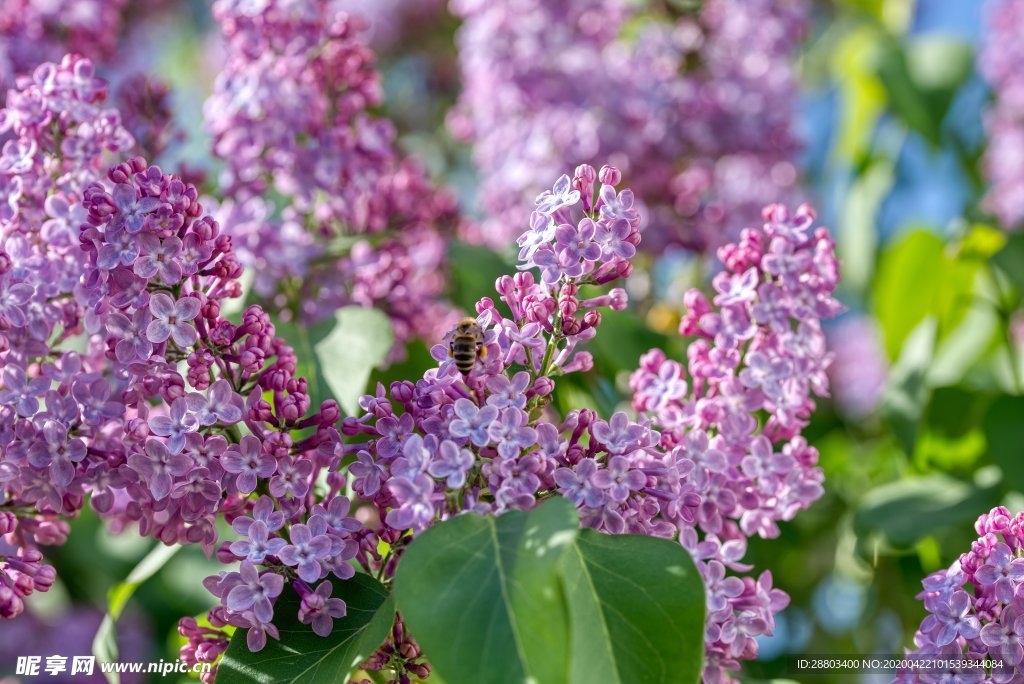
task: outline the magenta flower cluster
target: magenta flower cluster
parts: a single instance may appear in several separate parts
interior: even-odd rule
[[[988,145],[983,160],[983,167],[989,187],[983,205],[998,218],[1006,230],[1019,230],[1024,222],[1024,162],[1016,152],[1024,143],[1024,78],[1019,67],[1024,57],[1024,49],[1019,42],[1019,35],[1024,26],[1024,4],[1019,0],[997,0],[986,5],[989,14],[986,39],[982,42],[979,65],[994,94],[994,102],[986,117],[985,123]]]
[[[458,218],[453,197],[433,188],[418,164],[397,151],[392,123],[367,112],[381,103],[381,88],[372,53],[362,40],[363,21],[341,12],[328,0],[312,0],[297,12],[293,3],[275,0],[258,4],[221,0],[214,5],[214,15],[226,37],[228,58],[206,107],[206,126],[214,137],[214,153],[227,163],[221,183],[225,198],[216,214],[234,240],[240,259],[256,271],[255,291],[274,301],[271,295],[284,293],[287,312],[308,322],[322,319],[343,305],[378,307],[392,317],[398,351],[412,335],[438,336],[454,322],[451,309],[441,302],[445,254],[442,232],[453,230]],[[271,187],[283,200],[275,205],[266,194]]]
[[[663,12],[649,4],[616,0],[527,0],[523,1],[454,0],[450,8],[464,21],[457,36],[464,89],[448,121],[454,134],[473,143],[475,163],[481,172],[480,202],[485,215],[475,237],[499,246],[514,236],[509,231],[527,218],[514,199],[539,190],[536,179],[551,177],[576,159],[607,158],[620,167],[627,181],[647,203],[645,245],[656,250],[673,243],[704,250],[735,238],[745,219],[766,204],[790,198],[796,178],[793,156],[798,145],[792,128],[796,83],[790,60],[802,36],[807,8],[804,0],[768,1],[712,0],[702,3],[699,14]]]
[[[764,226],[744,229],[738,242],[723,246],[717,251],[724,268],[713,280],[714,296],[709,300],[700,290],[690,290],[684,298],[688,310],[679,327],[681,335],[695,338],[688,346],[686,366],[656,349],[645,354],[630,380],[635,408],[650,418],[660,434],[659,447],[688,465],[687,478],[698,503],[686,525],[679,528],[680,540],[699,562],[709,592],[705,680],[721,681],[725,670],[737,669],[739,660],[757,656],[757,636],[772,633],[773,614],[789,603],[785,593],[771,589],[771,573],[766,571],[757,579],[726,576],[726,568],[744,572],[752,567],[741,562],[749,536],[777,537],[777,521],[787,520],[822,496],[823,473],[817,465],[818,453],[800,434],[815,406],[814,397],[827,395],[830,358],[819,321],[838,315],[842,307],[833,296],[839,277],[834,245],[826,229],[813,227],[814,212],[804,204],[791,214],[784,206],[772,204],[763,211]]]
[[[923,601],[927,614],[914,636],[914,649],[907,656],[921,663],[921,667],[900,672],[897,682],[940,681],[1009,683],[1019,681],[1021,669],[1024,665],[1024,512],[1013,515],[1002,505],[980,516],[975,526],[979,539],[947,569],[933,573],[922,581],[924,589],[917,597]],[[937,670],[930,665],[937,659],[948,661],[977,661],[977,666]],[[982,665],[985,660],[998,661],[1002,664],[990,669]]]

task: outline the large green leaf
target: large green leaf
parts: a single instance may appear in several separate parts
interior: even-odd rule
[[[702,582],[688,553],[677,542],[650,537],[604,535],[588,530],[579,531],[575,507],[557,497],[528,513],[514,512],[497,517],[459,516],[425,531],[409,546],[396,572],[395,589],[398,608],[431,664],[448,684],[537,682],[541,684],[608,682],[618,684],[698,681],[702,665],[705,602]]]
[[[888,194],[893,184],[893,162],[883,158],[874,162],[853,183],[843,205],[837,248],[842,263],[844,286],[856,292],[864,292],[870,282],[876,258],[877,241],[876,214],[882,202]]]
[[[93,653],[100,662],[115,662],[118,657],[116,630],[116,623],[128,601],[140,586],[163,568],[166,563],[182,548],[178,545],[168,546],[161,543],[155,546],[133,569],[124,581],[111,588],[108,597],[108,609],[101,622],[92,644]],[[109,682],[115,684],[120,681],[118,672],[110,672],[105,674]]]
[[[879,63],[879,77],[886,87],[893,110],[905,123],[932,144],[938,145],[941,140],[942,124],[956,92],[970,74],[973,62],[972,48],[967,43],[947,37],[932,35],[910,37],[905,46],[893,40],[889,40]]]
[[[309,626],[299,622],[296,615],[301,601],[297,594],[288,586],[276,602],[274,623],[280,632],[280,641],[269,638],[263,650],[255,653],[249,651],[246,642],[246,629],[237,629],[218,667],[217,684],[319,684],[323,682],[346,682],[350,673],[379,647],[387,637],[394,621],[394,609],[391,595],[379,582],[365,574],[357,573],[352,579],[333,581],[333,595],[346,601],[347,616],[335,620],[331,634],[326,637],[317,636]]]
[[[296,375],[306,378],[313,409],[318,408],[321,402],[332,397],[332,393],[323,375],[320,360],[314,352],[314,347],[334,329],[336,322],[333,318],[328,318],[312,326],[302,325],[292,322],[274,322],[276,336],[282,338],[293,348],[296,358]]]
[[[959,327],[975,302],[975,282],[983,262],[972,253],[948,249],[940,237],[926,230],[918,229],[909,232],[886,249],[881,258],[873,287],[874,308],[885,338],[885,348],[890,359],[897,359],[908,336],[927,316],[934,316],[937,323],[937,340],[941,340]]]
[[[908,338],[897,362],[890,371],[882,402],[882,410],[892,425],[894,431],[903,444],[908,455],[913,453],[922,415],[930,396],[930,391],[927,376],[935,348],[936,324],[934,318],[928,318],[920,324]]]
[[[967,525],[977,517],[979,511],[987,510],[998,501],[997,489],[987,482],[981,483],[959,480],[940,473],[934,473],[927,476],[901,479],[874,489],[865,494],[859,503],[854,519],[855,530],[862,541],[868,540],[880,542],[899,548],[906,548],[925,538],[962,525]]]
[[[1024,419],[1024,397],[1004,395],[996,399],[989,408],[983,422],[988,451],[992,459],[1003,471],[1007,488],[1024,492]]]
[[[572,627],[572,643],[569,681],[575,684],[598,682],[617,684],[633,682],[674,684],[699,681],[703,663],[705,600],[701,578],[688,552],[675,542],[648,536],[613,536],[584,529],[563,561],[563,571]]]
[[[334,397],[350,416],[359,412],[358,399],[366,392],[368,380],[373,369],[385,360],[393,344],[393,334],[390,321],[381,311],[359,307],[346,307],[335,311],[334,328],[314,346],[321,374]]]
[[[397,605],[412,635],[416,638],[431,664],[448,684],[491,682],[562,682],[568,673],[569,650],[568,624],[559,575],[559,562],[576,536],[578,523],[573,505],[565,499],[553,498],[530,512],[513,512],[497,517],[461,515],[426,530],[408,547],[396,572],[394,586]]]

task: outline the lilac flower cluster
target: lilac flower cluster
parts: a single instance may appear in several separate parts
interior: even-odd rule
[[[989,186],[984,202],[985,207],[998,217],[1004,228],[1011,230],[1020,229],[1024,221],[1024,163],[1016,152],[1024,143],[1024,80],[1019,67],[1024,57],[1024,51],[1018,38],[1024,25],[1024,3],[1019,0],[995,0],[987,5],[989,14],[987,35],[982,45],[979,61],[981,71],[989,83],[994,93],[994,102],[984,121],[989,143],[982,162]]]
[[[204,215],[194,187],[136,158],[111,168],[105,181],[85,190],[88,224],[80,236],[88,267],[80,292],[89,326],[104,342],[123,422],[123,434],[92,442],[88,453],[102,458],[91,484],[94,507],[121,525],[137,524],[140,532],[168,543],[197,543],[226,563],[241,562],[241,569],[208,579],[206,585],[223,604],[209,613],[210,625],[247,627],[250,648],[257,650],[278,633],[272,623],[274,603],[288,580],[303,599],[299,617],[322,635],[330,632],[333,619],[344,615],[344,603],[330,597],[331,584],[319,582],[330,574],[346,580],[355,570],[347,561],[357,555],[360,524],[348,516],[349,500],[337,494],[343,483],[337,474],[327,475],[328,488],[315,498],[313,483],[339,466],[334,425],[341,415],[336,403],[328,400],[312,412],[305,379],[295,376],[296,359],[259,306],[248,307],[237,326],[220,315],[221,301],[240,294],[241,266],[215,220]],[[181,632],[190,639],[181,654],[186,661],[214,661],[226,644],[223,634],[184,621]],[[242,540],[218,544],[217,517],[226,518]],[[97,504],[97,496],[112,491],[114,495]]]
[[[329,0],[315,0],[294,11],[294,4],[280,0],[252,3],[222,0],[214,4],[214,14],[226,37],[228,58],[206,107],[206,125],[215,138],[214,153],[227,163],[222,183],[226,198],[218,213],[227,233],[235,238],[241,260],[256,269],[256,291],[265,296],[281,294],[285,310],[307,321],[320,320],[342,305],[378,306],[392,317],[399,348],[410,336],[438,334],[453,318],[441,300],[445,253],[441,232],[453,228],[458,219],[453,197],[432,188],[422,169],[396,151],[394,127],[387,120],[370,116],[368,109],[381,103],[381,88],[372,53],[361,41],[362,21],[338,11]],[[275,205],[264,193],[271,186],[281,200]]]
[[[86,484],[104,477],[106,466],[87,457],[87,443],[111,431],[124,409],[110,399],[111,389],[101,375],[102,358],[94,350],[84,355],[65,349],[66,342],[81,331],[82,313],[75,290],[84,273],[77,232],[88,213],[81,197],[86,186],[101,176],[105,156],[131,147],[133,139],[121,125],[116,111],[104,108],[106,85],[92,75],[92,62],[70,55],[58,64],[43,64],[8,93],[7,106],[0,114],[0,130],[8,137],[0,154],[0,367],[0,540],[0,616],[10,618],[23,611],[23,598],[34,591],[46,591],[54,581],[53,568],[43,565],[37,546],[64,543],[69,528],[60,516],[72,516],[81,508]],[[93,502],[102,506],[102,493]]]
[[[16,77],[31,73],[40,63],[58,59],[67,52],[83,55],[93,59],[102,59],[111,55],[116,45],[127,0],[12,0],[0,6],[0,103],[7,88],[13,85]]]
[[[948,660],[1001,661],[1002,665],[991,670],[980,663],[975,668],[962,668],[941,674],[927,668],[900,672],[895,682],[939,681],[976,682],[990,681],[998,684],[1019,681],[1021,669],[1024,665],[1024,512],[1013,515],[1001,505],[980,516],[975,526],[980,538],[947,569],[933,573],[922,581],[924,589],[918,596],[928,613],[914,636],[915,650],[908,651],[908,657],[925,661],[937,658]]]
[[[696,288],[684,296],[688,310],[680,325],[680,334],[696,338],[688,345],[686,366],[656,349],[645,354],[630,381],[635,409],[651,417],[660,434],[659,448],[689,464],[688,476],[697,505],[686,525],[679,528],[680,540],[699,562],[709,591],[705,680],[719,681],[742,660],[757,656],[756,636],[772,632],[773,614],[789,603],[786,594],[771,588],[771,574],[767,570],[755,581],[750,577],[726,577],[726,567],[743,572],[752,568],[742,563],[748,536],[776,537],[778,520],[787,520],[822,496],[823,472],[816,466],[818,453],[800,434],[814,408],[813,395],[824,396],[828,390],[827,369],[831,361],[819,322],[842,311],[833,296],[839,277],[833,242],[825,228],[813,228],[814,213],[805,204],[792,214],[779,204],[765,207],[763,227],[744,229],[738,242],[722,246],[717,253],[725,268],[712,280],[715,293],[711,300]]]
[[[587,522],[603,530],[651,529],[653,515],[632,494],[647,481],[636,468],[646,465],[657,442],[657,434],[619,413],[606,423],[587,409],[574,411],[561,422],[551,422],[544,414],[558,375],[592,368],[591,354],[577,348],[597,333],[603,307],[621,310],[626,304],[626,293],[619,288],[588,298],[581,297],[581,287],[607,284],[628,275],[639,234],[630,191],[615,192],[621,175],[615,168],[604,167],[599,175],[591,166],[579,166],[573,179],[563,175],[552,189],[539,196],[530,229],[520,238],[522,273],[497,279],[496,289],[506,313],[488,296],[477,302],[484,354],[466,377],[459,372],[443,343],[430,350],[439,363],[417,382],[397,382],[361,399],[365,415],[342,421],[343,434],[364,439],[338,448],[357,457],[349,468],[356,493],[375,504],[384,523],[382,538],[398,547],[406,542],[405,530],[420,531],[435,521],[467,510],[492,513],[532,507],[538,498],[559,490],[582,506]]]
[[[549,176],[576,158],[606,157],[621,167],[628,182],[648,202],[646,246],[658,249],[671,242],[702,250],[732,240],[743,225],[740,217],[753,215],[762,205],[791,197],[796,175],[793,159],[797,144],[792,128],[796,83],[790,59],[802,35],[807,8],[804,0],[770,1],[711,0],[703,3],[699,14],[663,15],[649,3],[569,0],[454,0],[452,10],[464,20],[458,36],[464,90],[448,121],[455,135],[474,143],[474,159],[483,173],[480,202],[486,216],[476,237],[498,246],[510,239],[509,228],[525,220],[511,199],[538,190],[535,179]]]

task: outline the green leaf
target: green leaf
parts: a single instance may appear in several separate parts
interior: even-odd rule
[[[999,499],[995,488],[964,481],[939,473],[899,480],[876,488],[866,493],[859,503],[854,519],[854,527],[859,537],[880,542],[900,548],[908,548],[928,536],[939,534],[946,530],[969,524],[981,510],[987,510]]]
[[[448,246],[449,260],[451,265],[450,300],[465,311],[474,312],[477,299],[481,296],[493,293],[496,279],[502,275],[515,273],[516,269],[513,263],[490,249],[461,242],[453,242]]]
[[[428,529],[411,543],[396,571],[395,594],[398,609],[435,670],[448,684],[548,682],[631,684],[697,682],[702,668],[705,599],[702,581],[688,553],[675,541],[643,536],[609,535],[579,529],[576,509],[564,499],[554,497],[530,512],[512,512],[496,517],[461,515]]]
[[[897,363],[891,368],[882,402],[882,410],[892,424],[894,431],[903,444],[907,454],[914,452],[916,438],[924,407],[930,397],[927,376],[935,348],[936,325],[934,318],[928,318],[908,337]]]
[[[100,662],[116,662],[118,655],[116,629],[116,623],[122,613],[125,606],[138,587],[154,575],[182,548],[178,545],[166,546],[162,543],[157,545],[138,563],[125,580],[112,588],[108,595],[108,608],[94,638],[92,646],[93,653]],[[109,672],[105,675],[110,683],[115,684],[120,681],[118,672]]]
[[[1002,273],[1010,279],[1019,294],[1024,294],[1024,254],[1024,233],[1017,232],[1010,235],[1006,243],[992,258],[993,263],[997,266]]]
[[[864,292],[870,282],[876,258],[877,241],[876,220],[877,211],[893,184],[893,165],[890,160],[880,159],[866,169],[852,186],[844,202],[837,247],[843,268],[843,279],[846,286],[857,292]]]
[[[912,129],[934,145],[940,144],[942,124],[956,92],[969,75],[973,62],[972,49],[967,43],[947,37],[933,35],[910,37],[905,47],[894,40],[889,40],[880,60],[878,73],[887,90],[893,111]]]
[[[274,623],[280,632],[280,641],[269,638],[264,649],[256,653],[250,652],[246,643],[247,630],[237,629],[218,667],[217,684],[290,684],[330,682],[345,682],[353,670],[374,652],[387,637],[394,621],[394,609],[391,594],[378,582],[362,572],[347,580],[333,582],[334,596],[346,601],[347,616],[335,620],[332,631],[328,637],[317,636],[309,626],[297,621],[300,598],[289,586],[276,602]]]
[[[1024,419],[1024,397],[1003,395],[996,399],[990,407],[983,421],[983,426],[989,453],[992,459],[1003,471],[1007,488],[1024,492]]]
[[[949,255],[942,239],[929,231],[918,229],[909,232],[885,250],[881,258],[873,288],[874,308],[885,338],[885,347],[890,360],[898,357],[909,334],[928,316],[934,316],[938,325],[936,339],[941,340],[956,329],[964,320],[975,301],[975,282],[983,262],[967,252],[958,253],[950,248]]]
[[[328,318],[312,326],[300,325],[293,322],[275,322],[276,336],[284,339],[295,351],[297,376],[306,378],[308,385],[312,407],[317,408],[321,402],[332,397],[331,391],[323,376],[320,362],[314,351],[314,346],[330,334],[336,324],[335,318]]]
[[[569,682],[576,684],[599,682],[618,684],[633,682],[674,684],[699,681],[703,663],[705,600],[702,581],[688,552],[675,542],[654,537],[630,535],[607,535],[584,529],[562,562],[572,627],[571,661]]]
[[[394,587],[398,609],[433,667],[448,684],[488,682],[564,682],[569,664],[568,624],[559,575],[559,562],[577,535],[576,509],[564,498],[552,498],[529,512],[515,511],[495,518],[461,514],[421,533],[405,552],[395,574]]]
[[[315,344],[315,352],[323,378],[331,390],[334,397],[350,416],[359,412],[358,400],[366,391],[367,382],[373,369],[385,360],[393,344],[393,334],[390,322],[386,315],[378,310],[359,307],[346,307],[335,311],[335,323],[331,332]]]

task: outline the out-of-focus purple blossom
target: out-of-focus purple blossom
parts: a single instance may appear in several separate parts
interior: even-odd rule
[[[368,111],[381,102],[382,92],[373,54],[362,40],[363,21],[330,0],[312,0],[303,6],[302,19],[297,25],[290,2],[274,0],[250,7],[223,0],[214,3],[214,17],[225,35],[227,59],[205,108],[206,127],[214,137],[214,154],[226,162],[220,182],[226,199],[217,213],[227,232],[236,240],[239,258],[256,269],[256,289],[274,302],[276,292],[295,306],[304,322],[322,320],[340,306],[378,307],[391,317],[396,337],[395,356],[411,336],[437,337],[458,318],[443,300],[446,249],[442,237],[458,224],[456,203],[449,194],[435,190],[419,165],[398,153],[393,125]],[[278,211],[262,198],[270,186],[286,201]]]
[[[793,125],[797,85],[793,64],[810,5],[802,0],[742,2],[738,0],[703,1],[699,13],[674,14],[648,4],[614,0],[552,0],[498,1],[454,0],[450,9],[463,20],[457,35],[463,89],[447,123],[455,135],[472,143],[474,160],[481,173],[480,203],[488,217],[470,237],[503,246],[529,217],[516,203],[519,197],[542,191],[537,211],[548,217],[598,179],[561,176],[551,190],[541,182],[578,160],[597,157],[614,159],[643,205],[627,190],[617,194],[608,182],[600,193],[600,217],[633,220],[644,209],[647,247],[658,250],[671,242],[706,251],[736,237],[745,220],[766,203],[792,200],[798,142]],[[623,246],[621,255],[627,258],[631,249]]]
[[[1024,3],[1019,0],[995,0],[985,4],[987,15],[987,30],[978,59],[980,70],[992,89],[994,96],[993,105],[986,115],[985,122],[988,144],[982,161],[988,188],[983,201],[984,206],[996,216],[1005,230],[1018,230],[1024,227],[1024,163],[1017,151],[1024,142],[1024,78],[1019,67],[1024,57],[1024,51],[1018,38],[1024,26]]]

